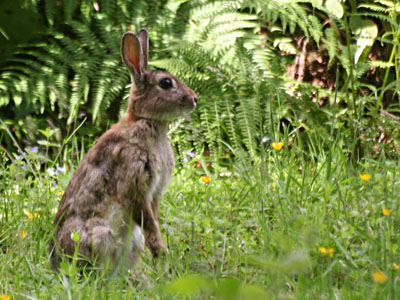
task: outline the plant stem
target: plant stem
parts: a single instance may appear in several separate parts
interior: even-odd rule
[[[346,9],[343,2],[341,2],[341,4],[343,8],[344,13],[343,18],[345,28],[346,42],[347,55],[349,60],[350,65],[349,68],[349,74],[352,93],[352,100],[354,120],[358,120],[356,105],[355,101],[356,95],[355,97],[354,78],[353,70],[354,66],[354,60],[351,54],[350,44],[351,40],[349,30],[350,30],[348,25]]]

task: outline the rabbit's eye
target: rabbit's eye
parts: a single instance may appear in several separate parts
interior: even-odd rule
[[[172,80],[169,78],[164,78],[160,80],[159,84],[162,89],[168,89],[172,87]]]

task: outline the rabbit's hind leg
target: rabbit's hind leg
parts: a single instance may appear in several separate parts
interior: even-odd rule
[[[165,251],[166,247],[164,242],[161,236],[160,230],[158,222],[155,217],[150,203],[151,202],[147,201],[143,203],[141,207],[137,207],[134,211],[134,221],[138,224],[143,224],[143,228],[145,233],[145,243],[151,251],[154,257],[158,257],[160,252],[161,251]]]
[[[116,242],[114,234],[112,228],[107,224],[101,224],[94,226],[91,230],[92,248],[94,256],[97,258],[100,264],[107,263],[109,259],[111,263],[115,262],[117,258],[116,246]]]
[[[143,234],[142,229],[139,225],[135,224],[133,224],[132,229],[130,240],[130,244],[129,255],[130,265],[133,266],[140,260],[140,253],[144,251],[145,243],[145,238]]]

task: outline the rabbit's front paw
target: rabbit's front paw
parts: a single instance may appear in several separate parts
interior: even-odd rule
[[[162,252],[167,252],[167,249],[165,243],[159,234],[153,233],[154,234],[149,234],[146,240],[147,244],[149,248],[152,253],[153,257],[155,258],[159,257],[161,251]]]

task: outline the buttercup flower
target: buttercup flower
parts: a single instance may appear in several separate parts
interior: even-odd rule
[[[27,236],[27,231],[23,230],[22,230],[16,235],[23,239]]]
[[[400,266],[398,264],[394,263],[393,263],[390,265],[394,268],[393,269],[397,271],[400,270]]]
[[[11,298],[12,297],[3,294],[1,295],[0,296],[0,300],[10,300]]]
[[[391,209],[382,208],[382,212],[384,216],[389,216],[391,213]]]
[[[283,148],[284,144],[283,142],[273,142],[271,145],[271,146],[274,150],[279,151]]]
[[[38,213],[33,213],[33,214],[30,212],[27,213],[28,218],[32,221],[34,217],[35,218],[38,217]]]
[[[370,179],[372,175],[367,173],[363,174],[360,174],[359,176],[361,180],[366,181],[370,180]]]
[[[200,177],[201,181],[202,181],[206,183],[209,183],[211,180],[211,178],[207,176],[202,176]]]
[[[318,251],[323,254],[329,255],[329,257],[332,257],[334,252],[334,249],[329,247],[329,248],[324,247],[320,247],[319,246]]]
[[[381,271],[377,270],[376,270],[372,272],[372,276],[374,280],[375,281],[379,283],[383,283],[384,282],[388,279],[386,275]]]

